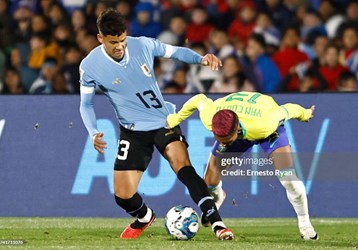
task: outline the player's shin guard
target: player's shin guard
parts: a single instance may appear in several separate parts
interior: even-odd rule
[[[285,187],[288,199],[292,205],[297,215],[298,221],[298,227],[312,226],[309,218],[308,208],[308,204],[305,187],[303,183],[296,175],[294,169],[284,171],[288,174],[286,174],[280,178],[281,184]]]
[[[119,206],[124,209],[127,213],[134,217],[141,218],[145,217],[148,213],[148,209],[141,196],[137,193],[135,193],[131,198],[127,199],[123,199],[115,195],[115,200],[118,205]]]
[[[191,166],[185,166],[179,170],[177,175],[179,180],[188,188],[190,195],[193,200],[201,209],[204,215],[206,215],[212,225],[217,222],[222,220],[218,212],[212,197],[209,194],[207,186],[202,178],[196,173],[195,169]]]

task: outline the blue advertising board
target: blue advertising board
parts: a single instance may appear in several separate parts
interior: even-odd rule
[[[80,216],[119,217],[128,216],[114,203],[113,192],[113,165],[117,152],[118,124],[112,108],[104,96],[97,95],[95,101],[95,105],[99,129],[104,132],[108,147],[104,155],[100,155],[95,150],[79,115],[79,96],[0,96],[0,216]],[[291,102],[307,107],[316,104],[315,118],[307,124],[292,120],[285,125],[294,154],[294,161],[297,173],[304,182],[307,190],[311,217],[358,217],[358,139],[358,93],[321,93],[319,94],[285,94],[273,96],[279,104]],[[286,197],[285,191],[276,178],[256,177],[243,178],[239,176],[223,176],[223,186],[227,193],[227,199],[221,209],[223,217],[287,217],[294,216],[294,212]],[[148,169],[144,174],[138,191],[159,216],[164,216],[168,209],[177,204],[196,206],[191,200],[185,187],[178,180],[168,164],[156,151]],[[197,113],[181,125],[188,142],[191,161],[199,174],[203,175],[213,140],[212,134],[203,127]],[[191,95],[166,95],[165,99],[174,103],[180,108]],[[252,164],[251,169],[258,168],[257,164]],[[259,149],[255,147],[254,152],[260,153]],[[212,98],[221,97],[213,94]]]

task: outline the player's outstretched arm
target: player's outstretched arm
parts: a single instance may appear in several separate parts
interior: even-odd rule
[[[195,112],[208,98],[203,94],[197,94],[188,100],[183,106],[178,113],[168,115],[167,118],[167,125],[170,129],[171,128],[178,126],[181,122],[185,120]]]
[[[313,113],[315,109],[315,105],[313,105],[308,109],[306,109],[301,106],[297,104],[288,103],[280,106],[280,108],[285,112],[281,112],[284,114],[285,120],[286,121],[290,119],[296,119],[303,122],[308,122],[312,117],[313,119]]]

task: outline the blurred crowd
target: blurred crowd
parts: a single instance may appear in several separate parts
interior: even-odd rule
[[[96,20],[100,13],[107,8],[111,7],[116,9],[125,16],[128,24],[128,35],[152,37],[169,44],[188,47],[203,55],[208,52],[216,55],[223,61],[223,66],[217,71],[198,65],[187,65],[174,60],[160,58],[155,60],[154,68],[158,83],[164,93],[223,93],[239,91],[259,91],[264,93],[328,91],[356,91],[358,71],[358,0],[163,0],[132,1],[127,0],[0,0],[0,94],[79,94],[79,63],[94,48],[98,46]]]

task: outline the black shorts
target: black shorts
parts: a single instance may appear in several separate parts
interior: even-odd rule
[[[145,171],[151,160],[154,149],[154,145],[164,157],[164,151],[167,145],[175,141],[182,141],[188,146],[185,138],[182,134],[180,127],[178,126],[172,129],[167,129],[163,128],[155,130],[147,131],[134,131],[126,129],[121,126],[120,129],[120,136],[118,149],[118,153],[115,161],[114,170],[118,171],[125,170],[136,170]]]

